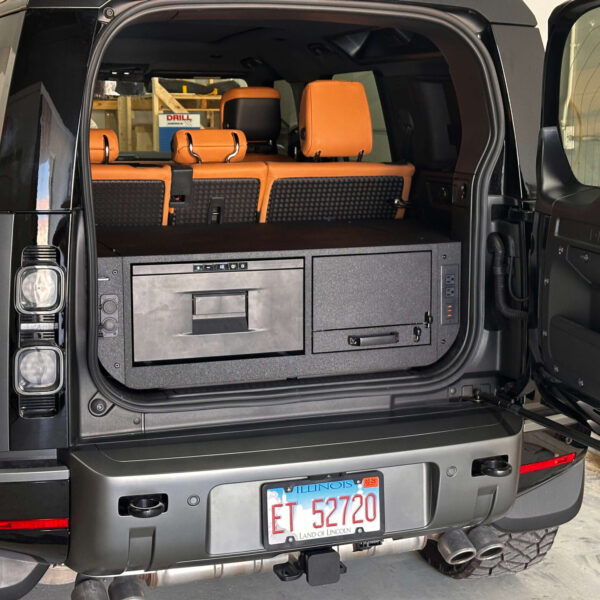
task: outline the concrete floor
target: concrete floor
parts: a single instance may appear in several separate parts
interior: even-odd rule
[[[468,581],[456,581],[440,575],[430,567],[416,553],[350,562],[348,572],[337,585],[311,589],[303,580],[283,584],[272,574],[242,577],[148,590],[145,597],[149,600],[284,600],[362,600],[373,597],[378,600],[429,599],[460,600],[483,597],[487,600],[525,599],[530,600],[555,599],[567,600],[598,597],[600,585],[600,457],[590,457],[586,474],[586,489],[583,506],[577,518],[560,528],[553,548],[544,562],[529,571],[518,575]],[[40,586],[27,596],[27,600],[68,600],[72,586]]]

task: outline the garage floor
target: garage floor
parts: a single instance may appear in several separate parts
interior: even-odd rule
[[[363,600],[368,597],[383,600],[443,598],[448,600],[484,597],[488,600],[504,600],[508,598],[534,600],[561,598],[565,600],[597,597],[600,581],[600,457],[589,457],[586,475],[586,490],[583,506],[578,516],[560,529],[553,548],[544,562],[530,571],[519,575],[469,581],[455,581],[441,575],[431,568],[415,553],[350,562],[348,572],[337,585],[312,589],[302,580],[290,583],[281,583],[274,575],[268,574],[203,582],[191,585],[176,586],[146,591],[147,600],[301,600]],[[27,600],[68,600],[72,586],[40,586],[27,596]]]

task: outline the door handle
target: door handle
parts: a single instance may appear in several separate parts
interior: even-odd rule
[[[355,347],[362,347],[397,344],[399,341],[399,336],[397,332],[390,332],[392,333],[360,336],[352,335],[348,337],[348,344]]]

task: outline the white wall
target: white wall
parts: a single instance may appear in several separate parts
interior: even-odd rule
[[[542,36],[544,44],[546,43],[547,35],[547,21],[554,8],[566,0],[526,0],[528,5],[535,15],[538,23],[538,27]]]

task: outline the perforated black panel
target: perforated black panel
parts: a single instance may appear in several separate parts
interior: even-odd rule
[[[106,227],[129,227],[160,226],[162,222],[165,189],[163,181],[117,180],[93,181],[93,196],[96,225]]]
[[[283,178],[274,182],[270,192],[267,214],[267,222],[327,220],[366,219],[383,219],[394,218],[397,210],[395,201],[401,197],[404,182],[402,177],[390,176],[365,177]]]
[[[180,203],[174,202],[170,205],[175,209],[171,220],[173,225],[190,224],[235,223],[254,223],[257,219],[257,208],[260,189],[260,183],[258,179],[245,178],[231,179],[197,179],[193,181],[191,197]]]

